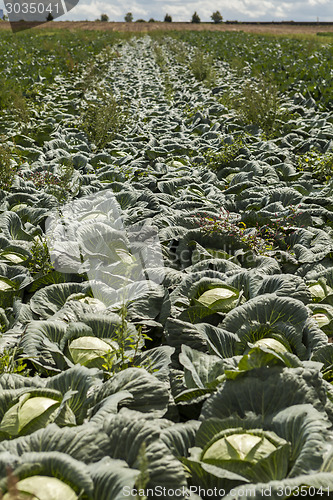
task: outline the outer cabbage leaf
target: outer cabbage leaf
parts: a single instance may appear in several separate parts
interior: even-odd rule
[[[55,452],[30,452],[24,454],[17,460],[13,468],[13,475],[19,479],[35,476],[48,476],[57,478],[67,484],[78,494],[83,490],[87,497],[93,499],[93,482],[87,466],[81,462],[76,461],[65,453]],[[6,492],[7,479],[5,475],[0,482],[0,489]],[[2,458],[4,454],[0,454],[0,462]]]
[[[159,380],[145,370],[140,368],[128,368],[116,374],[112,378],[96,389],[95,393],[91,400],[90,404],[94,405],[101,401],[106,397],[121,391],[128,391],[133,397],[126,405],[128,408],[146,413],[152,413],[157,417],[161,417],[166,413],[169,402],[169,389],[168,384]],[[125,402],[121,403],[125,406]]]
[[[331,473],[318,472],[287,479],[280,481],[273,481],[266,483],[247,484],[248,496],[257,500],[264,499],[268,497],[273,500],[287,500],[294,490],[296,494],[302,492],[302,498],[324,498],[327,494],[327,492],[332,491],[333,485],[333,474]],[[244,498],[244,487],[240,487],[234,488],[232,494],[225,495],[224,500],[240,500]],[[315,497],[316,491],[320,493]]]
[[[271,337],[286,343],[290,346],[292,352],[297,355],[300,359],[309,359],[312,351],[327,344],[327,338],[313,323],[309,323],[309,312],[302,302],[285,297],[278,297],[272,294],[266,294],[250,300],[245,304],[228,313],[221,325],[225,329],[238,335],[240,339],[237,349],[239,355],[245,351],[248,342],[254,343],[255,341],[265,337]]]
[[[30,301],[30,306],[33,312],[38,315],[42,319],[47,319],[61,309],[71,295],[81,293],[89,295],[89,284],[85,283],[56,283],[58,284],[49,285],[38,291],[34,294]]]
[[[234,413],[243,416],[250,411],[264,418],[268,415],[273,415],[290,406],[311,403],[315,409],[324,413],[327,400],[325,385],[317,370],[298,368],[287,368],[271,367],[251,370],[247,372],[245,376],[239,377],[235,380],[226,380],[210,398],[204,403],[200,419],[215,417],[222,418]]]

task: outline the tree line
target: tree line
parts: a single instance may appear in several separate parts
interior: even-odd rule
[[[210,16],[213,22],[217,24],[222,22],[223,18],[220,12],[216,11]],[[196,11],[192,14],[191,23],[200,23],[201,19]],[[133,22],[133,13],[129,12],[125,14],[124,18],[125,22]],[[109,18],[107,14],[102,14],[99,20],[103,22],[108,22]],[[172,18],[173,17],[168,14],[166,14],[164,18],[164,22],[172,22]],[[157,22],[154,18],[150,18],[148,22]],[[139,19],[135,21],[138,22],[147,22],[143,19]]]

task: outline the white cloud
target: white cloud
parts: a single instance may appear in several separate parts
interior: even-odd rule
[[[135,19],[136,18],[145,16],[148,17],[148,10],[135,2],[126,2],[120,5],[119,1],[117,4],[111,3],[106,0],[102,1],[98,0],[92,0],[89,4],[86,0],[81,2],[65,16],[61,17],[60,20],[78,20],[83,19],[94,20],[100,17],[101,13],[106,13],[112,21],[123,20],[124,16],[127,12],[132,12]]]
[[[308,0],[308,4],[311,6],[324,5],[332,2],[330,1],[332,0]]]
[[[233,9],[239,13],[244,17],[241,18],[247,17],[251,21],[256,19],[260,19],[267,12],[271,12],[274,8],[274,3],[270,1],[265,1],[259,2],[256,0],[234,0],[233,5]],[[237,19],[237,17],[234,18]]]
[[[122,15],[122,9],[118,6],[110,5],[110,3],[106,1],[98,1],[95,0],[90,3],[79,3],[75,8],[70,11],[66,17],[68,19],[78,20],[83,19],[94,20],[97,18],[99,18],[101,13],[106,13],[110,19],[116,19]],[[65,17],[64,15],[60,20],[64,19]]]
[[[179,0],[81,0],[77,6],[65,16],[60,19],[65,20],[94,20],[99,17],[101,13],[107,13],[110,19],[116,21],[123,21],[126,12],[132,12],[135,19],[141,18],[148,19],[152,17],[158,20],[163,20],[165,13],[170,14],[174,21],[190,21],[193,14],[196,10],[202,21],[211,21],[210,17],[213,11],[219,10],[223,16],[224,20],[253,21],[278,21],[287,20],[316,22],[317,18],[321,21],[333,21],[332,0],[248,0],[207,0],[203,2],[199,0],[193,1]],[[0,8],[3,8],[3,0],[0,0]]]
[[[332,0],[311,0],[303,1],[283,0],[233,0],[231,4],[230,0],[208,0],[204,3],[200,0],[193,1],[175,0],[135,0],[122,2],[118,0],[84,0],[85,3],[79,3],[77,7],[67,15],[65,19],[85,19],[91,11],[91,19],[98,17],[101,11],[106,12],[114,21],[122,21],[126,12],[132,12],[135,19],[139,17],[147,19],[151,17],[162,21],[165,14],[170,14],[174,21],[189,21],[196,10],[202,21],[211,21],[210,17],[213,11],[219,10],[223,16],[224,20],[255,21],[280,21],[284,20],[305,21],[316,21],[318,16],[322,21],[333,21],[333,13],[330,7]]]

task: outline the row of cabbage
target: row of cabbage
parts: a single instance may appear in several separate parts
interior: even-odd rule
[[[333,487],[332,446],[333,393],[331,388],[333,355],[330,339],[333,325],[332,184],[320,185],[310,172],[297,170],[297,153],[315,148],[326,154],[332,150],[332,113],[318,110],[314,101],[299,94],[281,97],[283,105],[294,111],[294,132],[265,141],[260,128],[244,135],[241,117],[221,103],[220,96],[236,91],[242,81],[225,62],[216,62],[216,87],[210,88],[195,80],[188,63],[177,60],[172,41],[157,42],[146,36],[117,45],[117,54],[96,84],[82,92],[82,80],[88,79],[89,71],[59,78],[41,94],[41,104],[35,115],[39,136],[21,130],[8,111],[0,120],[14,154],[11,165],[20,164],[10,189],[0,192],[0,301],[2,362],[0,420],[0,484],[6,500],[14,498],[18,490],[46,500],[55,498],[113,500],[124,498],[244,498],[287,498],[293,495],[328,497]],[[127,118],[123,130],[99,149],[81,128],[80,110],[92,103],[99,106],[100,92],[127,103]],[[242,135],[242,144],[235,159],[225,164],[218,154]],[[177,48],[191,58],[195,49],[181,43]],[[66,194],[58,184],[66,171]],[[210,158],[217,158],[213,169],[206,164]],[[46,263],[47,246],[53,265]],[[158,62],[162,54],[168,72]]]
[[[232,34],[222,31],[218,34],[210,32],[192,32],[186,31],[178,33],[174,31],[173,36],[214,55],[214,57],[228,62],[237,70],[249,69],[252,76],[262,75],[268,80],[274,81],[282,92],[299,91],[313,98],[322,109],[332,109],[332,62],[333,54],[332,37],[319,32],[316,36],[307,37],[301,34],[291,37],[256,35],[250,34],[240,31]]]

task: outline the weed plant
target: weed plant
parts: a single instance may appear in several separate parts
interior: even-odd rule
[[[53,270],[53,266],[51,262],[48,245],[46,241],[40,237],[36,237],[33,242],[30,248],[30,252],[32,256],[31,260],[29,261],[28,268],[30,272],[34,274],[38,273],[44,275]]]
[[[5,142],[0,143],[0,189],[6,190],[8,191],[13,183],[16,172],[16,168],[11,165],[11,151],[9,146]]]
[[[116,373],[132,366],[141,368],[135,363],[135,359],[139,353],[142,340],[152,340],[144,331],[144,327],[141,325],[137,327],[137,336],[128,336],[127,333],[128,333],[126,320],[127,314],[127,308],[125,304],[123,304],[118,312],[122,321],[116,330],[116,340],[117,348],[108,352],[105,356],[102,356],[104,363],[102,367],[104,370],[104,374],[107,379],[111,378]],[[149,370],[147,366],[144,367]]]
[[[75,189],[71,182],[75,170],[71,160],[70,161],[59,166],[58,173],[54,173],[46,170],[42,171],[32,171],[22,174],[19,171],[19,175],[24,175],[24,178],[33,182],[35,189],[44,191],[54,196],[61,203],[65,202],[76,194],[79,188],[79,185],[75,191]]]
[[[3,113],[4,111],[8,112],[18,121],[25,123],[29,122],[30,114],[29,109],[27,103],[27,101],[23,95],[22,90],[14,81],[8,78],[0,77],[0,113]]]
[[[274,136],[277,131],[277,121],[279,117],[281,117],[280,109],[281,101],[276,86],[263,80],[257,82],[251,81],[247,81],[242,88],[239,97],[234,99],[234,106],[243,121],[249,125],[256,125],[262,129],[267,138]]]
[[[194,55],[190,63],[190,69],[195,77],[198,81],[203,82],[208,86],[212,86],[214,83],[216,78],[216,74],[214,68],[214,62],[212,56],[205,54],[202,50],[197,50]]]
[[[83,93],[90,91],[96,90],[98,84],[104,76],[107,71],[108,71],[110,63],[113,59],[120,57],[120,53],[116,50],[112,50],[111,46],[108,46],[91,61],[88,63],[79,86],[82,88]]]
[[[146,443],[145,441],[141,444],[138,455],[137,461],[140,472],[135,484],[137,491],[144,491],[148,484],[150,479],[149,468],[149,461],[146,450]],[[142,500],[147,500],[147,496],[143,496],[139,495]]]
[[[207,215],[199,215],[196,219],[199,226],[202,231],[207,234],[224,234],[233,237],[241,243],[245,247],[252,250],[258,254],[265,254],[267,251],[272,250],[272,241],[265,241],[260,233],[257,229],[254,229],[250,232],[246,231],[247,229],[246,225],[242,222],[234,219],[232,215],[228,211],[221,209],[220,214],[217,216],[212,217]]]
[[[264,138],[269,139],[280,136],[289,132],[293,125],[287,123],[293,118],[292,114],[282,107],[282,101],[275,84],[269,81],[262,79],[256,80],[247,80],[240,88],[237,94],[220,96],[219,102],[228,108],[233,108],[238,114],[243,123],[247,125],[254,126],[261,129],[263,134]]]
[[[214,171],[217,171],[219,168],[228,166],[240,155],[241,150],[244,146],[244,139],[241,137],[236,137],[231,144],[222,142],[218,151],[214,151],[210,150],[202,153],[204,160],[203,165]]]
[[[173,86],[171,82],[168,68],[168,64],[161,46],[159,43],[155,42],[153,46],[156,64],[158,65],[161,71],[161,75],[164,80],[164,94],[167,101],[171,102],[173,95]]]
[[[154,53],[155,59],[156,64],[163,70],[165,70],[166,65],[166,61],[162,47],[157,43],[156,42],[153,46]]]
[[[169,49],[173,54],[175,59],[178,64],[184,65],[188,63],[188,59],[187,52],[183,44],[180,42],[176,40],[167,40],[167,45]],[[153,36],[156,37],[157,33],[153,33]]]
[[[295,225],[296,218],[300,214],[295,206],[288,206],[288,212],[285,216],[271,220],[270,222],[261,227],[257,221],[253,227],[247,227],[245,223],[239,220],[235,220],[234,216],[229,211],[221,209],[219,216],[199,215],[195,217],[196,221],[203,232],[209,234],[224,234],[233,237],[241,243],[243,247],[251,250],[260,255],[266,255],[284,242],[286,231],[290,231]]]
[[[329,182],[331,180],[333,173],[333,152],[328,152],[324,154],[316,150],[312,150],[302,155],[298,155],[298,169],[302,171],[308,171],[312,172],[314,177],[321,183]]]
[[[1,353],[0,360],[0,374],[16,373],[25,376],[29,376],[29,370],[27,369],[27,365],[24,359],[17,357],[17,347],[13,348],[6,349]]]
[[[99,94],[99,102],[89,102],[87,107],[81,117],[82,121],[82,129],[87,135],[90,141],[94,143],[98,149],[105,147],[114,137],[124,129],[128,118],[128,111],[123,100],[122,99],[118,99],[112,94],[101,91]]]

